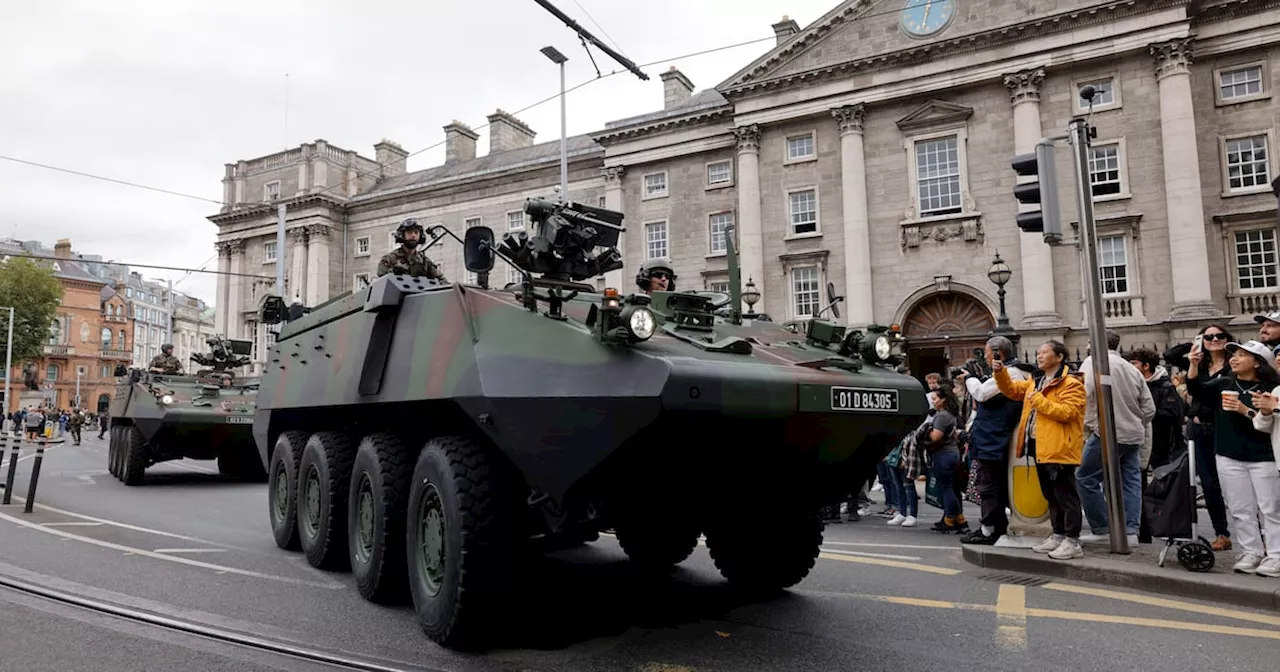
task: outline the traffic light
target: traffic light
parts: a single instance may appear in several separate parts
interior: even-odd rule
[[[1025,177],[1036,177],[1037,181],[1018,183],[1013,190],[1018,203],[1040,205],[1040,210],[1017,213],[1016,220],[1018,227],[1025,232],[1043,233],[1046,244],[1056,244],[1062,240],[1062,231],[1056,173],[1055,146],[1051,140],[1043,140],[1036,144],[1034,153],[1015,156],[1011,164],[1017,175]]]

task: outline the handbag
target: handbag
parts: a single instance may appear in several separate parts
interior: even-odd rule
[[[939,509],[944,509],[936,475],[931,470],[927,476],[925,492],[925,503]]]

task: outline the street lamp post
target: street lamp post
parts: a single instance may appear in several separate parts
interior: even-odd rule
[[[568,58],[552,46],[546,46],[539,51],[559,67],[560,71],[561,134],[560,161],[560,202],[567,202],[567,181],[568,177],[567,164],[567,120],[565,64]]]
[[[997,251],[994,259],[987,274],[990,281],[998,287],[999,314],[997,318],[997,324],[994,334],[1009,337],[1016,337],[1016,331],[1011,327],[1006,308],[1006,293],[1005,286],[1011,278],[1012,272],[1006,262],[1002,259]]]
[[[6,349],[5,379],[4,382],[4,397],[5,405],[3,413],[6,418],[11,405],[10,390],[10,382],[12,367],[13,323],[14,323],[14,308],[7,307],[9,315],[8,326],[8,337]]]
[[[82,374],[81,370],[77,367],[76,390],[74,408],[78,409],[80,407],[81,393],[81,380]]]

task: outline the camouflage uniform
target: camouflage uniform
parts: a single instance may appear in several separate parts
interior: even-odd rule
[[[420,277],[426,277],[443,281],[444,277],[438,266],[421,251],[415,251],[411,252],[401,246],[381,258],[377,268],[377,276],[381,277],[390,273]]]
[[[84,416],[78,411],[72,413],[68,421],[68,427],[73,438],[74,445],[80,445],[82,429],[85,422]]]
[[[169,355],[159,354],[152,359],[148,368],[160,368],[164,370],[164,373],[174,375],[182,373],[182,364],[176,357]]]

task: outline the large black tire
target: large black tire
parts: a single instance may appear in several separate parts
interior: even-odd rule
[[[275,444],[269,469],[268,504],[271,525],[276,544],[281,549],[295,551],[301,549],[298,532],[297,511],[298,483],[297,475],[302,451],[307,439],[307,434],[299,431],[290,431],[280,435]]]
[[[455,649],[476,649],[495,629],[490,627],[503,611],[502,600],[512,573],[514,538],[512,510],[505,504],[501,470],[479,446],[463,437],[444,437],[430,440],[419,455],[413,473],[406,518],[406,553],[409,581],[415,609],[425,635],[440,645]],[[422,541],[432,540],[430,554]]]
[[[743,518],[718,521],[707,533],[707,546],[714,563],[724,578],[733,585],[753,593],[775,593],[798,583],[805,578],[814,566],[821,548],[823,526],[819,509],[809,510],[794,508],[764,512]]]
[[[122,431],[124,441],[122,442],[121,479],[126,486],[136,486],[142,484],[147,459],[145,441],[141,431],[135,426],[130,426]]]
[[[668,570],[687,559],[697,547],[700,534],[696,526],[677,518],[659,515],[651,517],[634,519],[619,523],[615,529],[619,543],[631,562],[648,571],[661,571]]]
[[[117,427],[113,426],[110,428],[108,457],[108,469],[110,474],[114,477],[119,478],[118,462],[117,458],[119,450],[119,432]]]
[[[417,451],[412,452],[394,435],[376,434],[364,438],[357,449],[352,471],[348,500],[349,560],[359,593],[367,600],[382,604],[406,604],[409,597],[405,564],[405,525],[406,507]]]
[[[336,432],[324,432],[311,435],[303,449],[298,474],[297,515],[300,545],[309,563],[315,568],[339,571],[348,569],[347,534],[347,495],[355,452],[346,436]]]

